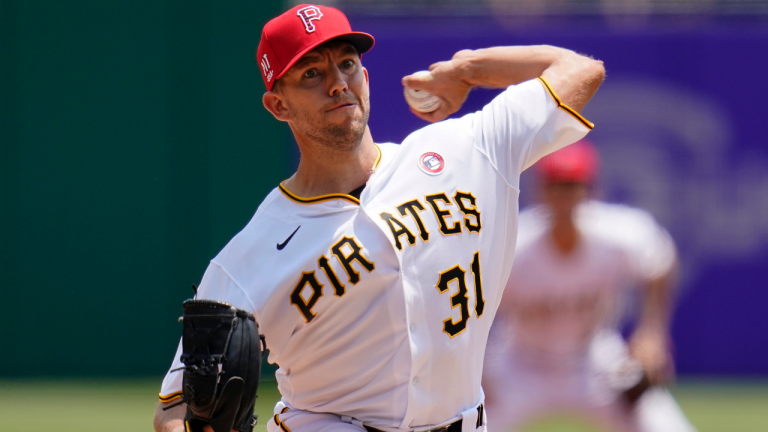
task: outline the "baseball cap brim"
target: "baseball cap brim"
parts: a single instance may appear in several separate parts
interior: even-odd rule
[[[360,32],[350,32],[332,36],[328,38],[320,40],[306,47],[295,55],[285,66],[278,76],[274,77],[276,81],[286,74],[292,67],[297,62],[305,55],[309,52],[321,45],[332,40],[341,40],[349,42],[356,50],[361,55],[369,50],[374,46],[375,40],[371,34]]]

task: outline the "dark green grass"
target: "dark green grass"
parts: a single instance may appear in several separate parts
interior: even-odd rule
[[[136,380],[65,380],[48,381],[28,380],[0,380],[0,430],[31,432],[92,432],[152,431],[152,414],[156,405],[160,379],[140,379]],[[687,380],[679,384],[674,391],[679,403],[700,432],[768,432],[768,381]],[[264,432],[266,420],[272,415],[272,407],[279,397],[273,381],[262,384],[257,405],[260,421],[255,431]],[[528,428],[530,432],[593,432],[588,426],[572,420],[553,418]]]

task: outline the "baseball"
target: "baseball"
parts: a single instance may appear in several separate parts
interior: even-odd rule
[[[404,86],[404,95],[408,105],[412,107],[415,110],[422,113],[427,113],[432,112],[438,109],[440,105],[440,99],[433,94],[427,92],[409,88]],[[430,71],[420,71],[413,74],[416,76],[421,76],[430,74]]]

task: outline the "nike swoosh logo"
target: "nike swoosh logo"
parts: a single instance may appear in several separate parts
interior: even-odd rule
[[[294,236],[301,226],[298,226],[294,231],[284,242],[280,243],[277,244],[277,250],[282,250]]]

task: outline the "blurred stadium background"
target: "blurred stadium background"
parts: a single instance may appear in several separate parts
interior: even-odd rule
[[[81,0],[0,0],[0,291],[4,303],[0,321],[0,429],[12,431],[73,430],[149,430],[160,379],[169,365],[180,330],[175,320],[210,258],[249,220],[264,195],[293,171],[297,157],[287,129],[267,116],[259,101],[263,89],[253,55],[263,23],[294,3],[277,1]],[[459,49],[508,44],[554,44],[592,55],[606,62],[609,78],[583,114],[598,125],[591,136],[605,160],[600,192],[609,199],[647,208],[667,227],[679,245],[683,268],[673,332],[680,381],[674,392],[699,431],[768,431],[768,138],[768,80],[768,2],[713,0],[343,0],[322,2],[347,11],[354,28],[373,33],[377,46],[363,59],[371,74],[373,112],[370,124],[375,140],[398,142],[423,123],[407,111],[399,77],[448,58]],[[556,418],[530,429],[545,432],[590,430],[577,421]],[[475,90],[461,112],[474,111],[495,95],[493,90]],[[277,395],[271,380],[260,398],[259,409],[265,420]]]

